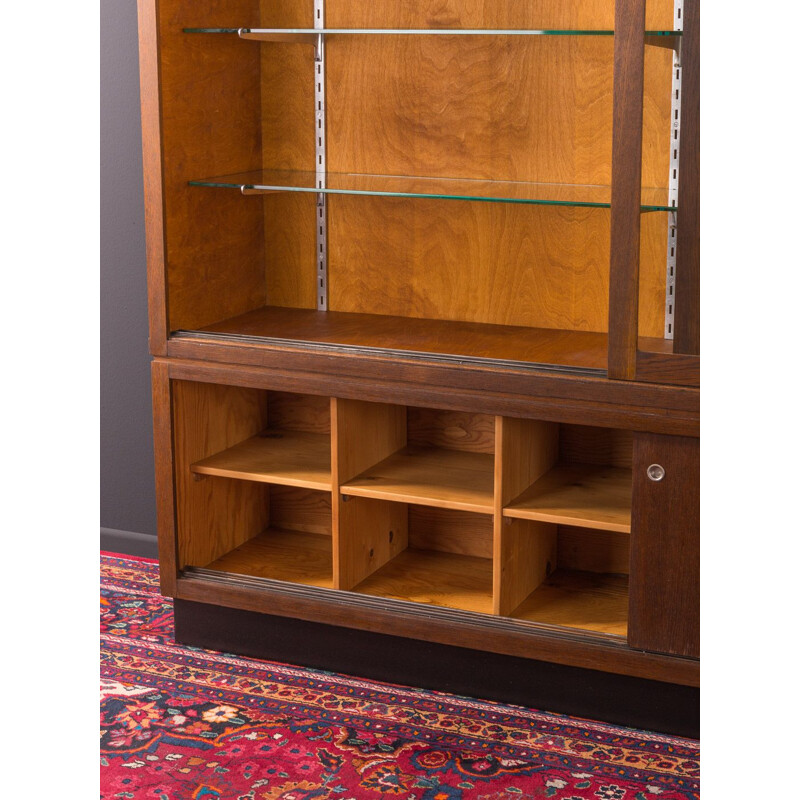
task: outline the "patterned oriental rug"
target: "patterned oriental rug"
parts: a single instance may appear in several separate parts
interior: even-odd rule
[[[673,800],[699,797],[699,750],[697,741],[638,731],[556,714],[386,684],[176,645],[173,638],[172,603],[159,594],[156,562],[103,553],[101,567],[101,798],[135,800],[276,800],[412,798],[420,800],[522,800],[544,798],[564,800]]]

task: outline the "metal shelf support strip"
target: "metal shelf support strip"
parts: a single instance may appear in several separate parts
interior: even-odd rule
[[[677,37],[676,46],[673,52],[670,150],[668,196],[668,205],[677,207],[679,183],[680,139],[681,95],[681,37]],[[668,217],[668,228],[664,338],[672,340],[674,335],[675,284],[676,252],[678,217],[677,211],[670,211]],[[674,27],[676,31],[683,29],[683,0],[674,0]]]
[[[325,36],[319,33],[315,45],[314,77],[315,85],[315,156],[316,188],[326,189],[326,114],[325,91],[326,84],[325,69]],[[325,192],[319,192],[317,196],[316,213],[316,260],[317,264],[316,279],[317,310],[328,311],[327,226],[327,200]],[[325,23],[325,0],[314,0],[314,29],[323,30]]]

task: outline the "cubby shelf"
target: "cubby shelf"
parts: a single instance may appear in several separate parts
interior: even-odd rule
[[[332,588],[332,536],[296,531],[270,528],[206,566],[208,570],[266,578],[327,588]]]
[[[556,570],[512,613],[512,617],[538,623],[589,630],[623,636],[627,634],[628,604],[628,575],[607,574],[568,570]]]
[[[490,559],[438,551],[406,549],[355,587],[355,592],[491,614],[492,612],[492,563]]]
[[[190,470],[196,476],[214,476],[281,485],[331,491],[331,473],[330,436],[322,434],[273,429],[267,429],[258,435],[227,449],[192,464]]]
[[[602,466],[569,464],[556,466],[538,480],[503,510],[505,517],[535,520],[595,529],[631,533],[631,510],[632,478],[630,469]]]
[[[312,171],[260,170],[243,173],[192,180],[190,186],[237,189],[246,194],[264,194],[291,192],[457,200],[467,201],[600,208],[611,208],[611,187],[606,185],[591,185],[518,181],[328,172],[322,176]],[[641,211],[675,211],[678,207],[669,201],[668,188],[644,187],[641,194]]]
[[[484,513],[491,513],[493,509],[493,482],[494,460],[493,455],[427,447],[409,446],[395,453],[340,487],[342,494]]]

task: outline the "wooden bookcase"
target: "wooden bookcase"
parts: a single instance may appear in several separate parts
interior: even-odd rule
[[[372,675],[393,647],[435,647],[454,663],[498,657],[515,675],[543,664],[624,678],[640,687],[697,687],[699,676],[699,3],[695,0],[495,0],[412,0],[398,4],[353,0],[139,0],[147,236],[162,591],[176,600],[176,635],[185,641],[339,668],[328,648],[272,649],[292,638],[285,623],[374,649]],[[264,637],[230,632],[253,628],[253,613]]]

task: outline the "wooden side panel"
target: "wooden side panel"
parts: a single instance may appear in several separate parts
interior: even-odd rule
[[[139,38],[139,51],[145,215],[150,352],[154,355],[166,356],[167,320],[166,271],[162,174],[161,129],[157,5],[157,0],[138,0]]]
[[[629,645],[643,650],[687,656],[699,656],[699,504],[699,439],[637,433],[634,438],[633,505],[631,544]],[[659,464],[666,470],[663,480],[654,483],[645,473],[650,464]]]
[[[269,486],[238,480],[215,477],[197,481],[190,471],[190,464],[234,445],[256,434],[267,425],[266,393],[242,388],[201,383],[173,381],[173,406],[178,543],[178,569],[188,566],[204,566],[266,529],[269,523]]]
[[[436,410],[410,407],[407,414],[408,440],[409,444],[480,453],[494,453],[494,415]]]
[[[556,547],[556,525],[525,520],[503,520],[502,509],[555,464],[558,452],[558,425],[551,423],[512,418],[496,417],[496,423],[494,546],[494,614],[508,615],[540,584],[555,567]]]
[[[166,596],[174,597],[178,564],[175,510],[175,492],[173,464],[172,409],[172,389],[169,377],[168,364],[164,361],[153,361],[151,366],[153,409],[157,524],[159,558],[160,590]]]
[[[351,589],[367,576],[382,566],[406,547],[408,542],[407,507],[403,504],[352,497],[345,498],[338,489],[341,485],[406,445],[406,408],[401,406],[331,398],[333,506],[333,553],[334,587],[342,589]]]
[[[334,588],[352,589],[367,577],[405,550],[408,544],[408,506],[404,504],[359,497],[349,497],[345,500],[340,494],[334,500]]]
[[[194,329],[261,306],[265,303],[263,207],[234,191],[216,191],[187,185],[191,179],[224,175],[260,168],[261,157],[260,82],[260,45],[230,36],[183,33],[183,27],[245,26],[258,19],[257,0],[211,0],[202,4],[185,0],[165,0],[159,4],[165,225],[170,329]]]

